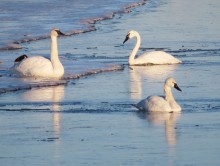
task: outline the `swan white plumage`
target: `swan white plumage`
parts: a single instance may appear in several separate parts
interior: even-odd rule
[[[136,105],[133,105],[140,110],[154,112],[179,112],[181,111],[181,107],[180,106],[175,100],[172,94],[171,88],[173,87],[178,90],[181,91],[181,90],[178,86],[174,78],[170,77],[171,78],[167,78],[164,85],[164,96],[150,96],[145,99],[141,101]]]
[[[37,77],[56,78],[60,78],[63,76],[64,72],[64,68],[60,61],[58,56],[57,39],[58,35],[65,35],[58,29],[52,29],[51,32],[51,47],[50,60],[41,56],[36,56],[28,57],[25,55],[23,55],[17,58],[15,61],[14,65],[11,69],[14,73],[22,77]]]
[[[155,51],[147,52],[135,58],[136,53],[137,53],[141,43],[141,38],[138,32],[133,30],[132,30],[128,32],[124,41],[123,44],[130,39],[134,37],[136,37],[137,41],[135,46],[133,50],[131,51],[128,62],[130,66],[131,65],[154,65],[171,64],[178,64],[183,62],[181,61],[169,54],[163,51]]]

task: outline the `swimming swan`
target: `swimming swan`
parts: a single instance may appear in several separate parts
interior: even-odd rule
[[[135,58],[135,56],[139,48],[141,43],[141,39],[139,33],[136,31],[133,30],[129,31],[123,43],[123,44],[130,39],[136,36],[137,40],[136,44],[129,57],[128,63],[130,64],[128,65],[153,65],[170,64],[178,64],[183,62],[181,61],[169,54],[163,51],[155,51],[147,52]]]
[[[63,66],[60,61],[58,56],[57,39],[58,35],[65,35],[57,29],[53,29],[51,32],[51,49],[50,60],[40,56],[27,57],[26,55],[23,55],[19,57],[15,60],[14,66],[11,68],[12,72],[13,72],[22,77],[41,77],[54,78],[58,78],[62,77],[64,73],[64,69]]]
[[[180,106],[175,100],[172,94],[171,88],[173,87],[178,90],[181,91],[181,90],[178,86],[174,78],[167,78],[164,85],[164,96],[150,96],[145,99],[141,101],[136,105],[133,105],[140,110],[156,112],[179,112],[181,111],[181,107]]]

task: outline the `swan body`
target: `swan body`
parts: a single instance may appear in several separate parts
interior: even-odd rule
[[[152,112],[179,112],[181,111],[181,107],[180,106],[175,100],[172,94],[171,88],[173,87],[178,90],[181,91],[181,90],[178,86],[174,78],[167,78],[164,85],[164,96],[150,96],[145,99],[141,101],[136,105],[134,106],[140,110],[142,110]]]
[[[138,32],[133,30],[132,30],[130,31],[129,31],[123,43],[123,44],[130,39],[134,37],[136,37],[137,41],[136,44],[129,57],[129,59],[128,61],[129,65],[154,65],[171,64],[178,64],[183,62],[181,61],[169,54],[163,51],[155,51],[147,52],[135,58],[136,54],[137,53],[141,43],[141,38]]]
[[[58,56],[57,39],[58,35],[65,35],[62,33],[57,29],[53,29],[51,32],[51,51],[50,60],[41,56],[36,56],[28,57],[25,55],[23,55],[17,58],[15,61],[14,65],[11,69],[14,73],[22,77],[39,77],[56,78],[60,78],[62,77],[64,73],[64,69],[63,66],[60,61]]]

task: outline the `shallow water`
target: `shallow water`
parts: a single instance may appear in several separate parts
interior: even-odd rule
[[[219,72],[220,56],[220,49],[219,34],[217,30],[219,26],[219,10],[220,3],[216,1],[209,2],[205,1],[167,1],[159,0],[157,1],[148,1],[145,5],[132,9],[132,13],[115,15],[113,19],[95,23],[96,31],[63,38],[59,38],[59,49],[64,65],[71,74],[71,69],[75,64],[78,72],[85,70],[85,67],[94,68],[100,68],[110,63],[118,65],[127,64],[127,57],[135,42],[134,38],[123,46],[122,43],[128,30],[133,29],[138,30],[142,36],[141,52],[146,50],[161,49],[169,52],[185,63],[179,65],[143,66],[129,68],[125,65],[123,70],[99,74],[76,79],[70,79],[64,85],[38,88],[0,94],[0,164],[6,165],[147,165],[220,165],[220,160],[218,154],[220,150],[219,142],[220,116]],[[162,88],[165,78],[174,76],[183,92],[173,90],[174,96],[183,109],[182,114],[148,114],[138,111],[130,105],[152,94],[163,94]],[[10,51],[14,56],[25,53],[32,54],[40,53],[47,56],[47,44],[49,39],[40,41],[22,44],[23,50]],[[11,65],[8,58],[4,57],[3,70]]]

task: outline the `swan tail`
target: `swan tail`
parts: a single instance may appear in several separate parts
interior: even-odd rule
[[[140,111],[144,109],[143,108],[138,106],[137,104],[131,104],[132,106],[136,108]]]

